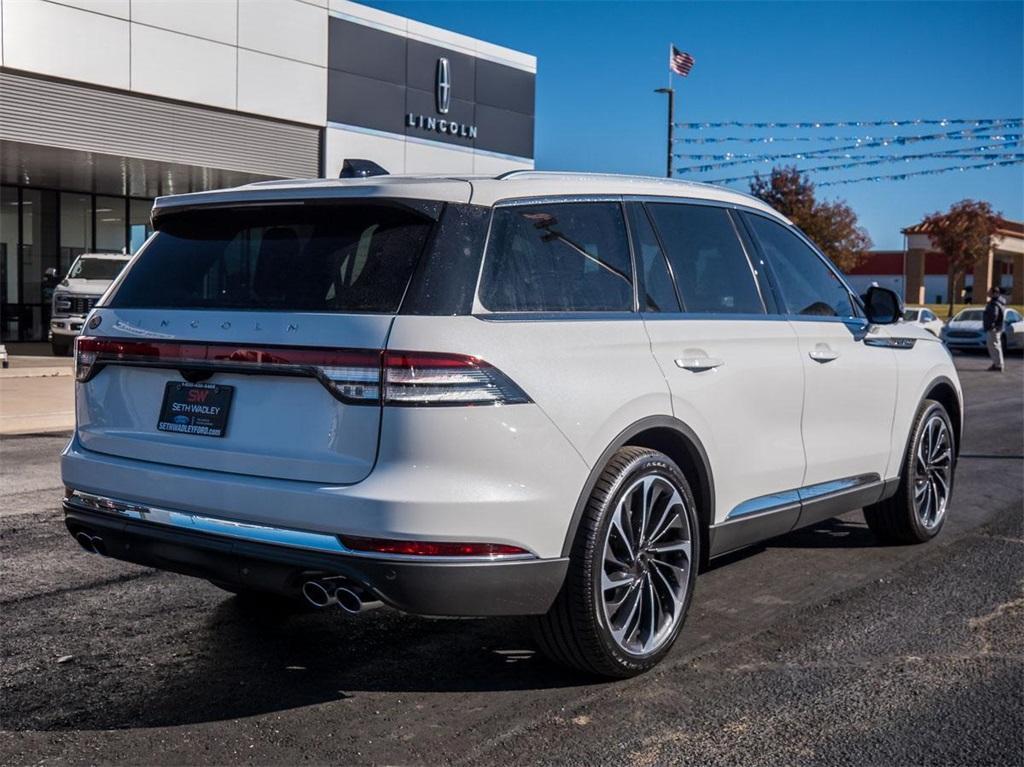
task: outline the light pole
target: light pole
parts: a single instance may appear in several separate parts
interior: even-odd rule
[[[673,139],[674,117],[674,89],[670,87],[665,88],[658,88],[654,92],[667,94],[668,98],[668,114],[667,137],[667,155],[666,176],[671,179],[673,175]]]

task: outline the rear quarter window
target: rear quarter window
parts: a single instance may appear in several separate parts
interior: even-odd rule
[[[176,308],[327,312],[392,313],[397,310],[432,226],[430,220],[402,208],[378,205],[326,205],[261,207],[185,212],[168,216],[123,280],[108,305],[117,308]]]
[[[572,202],[495,207],[481,278],[479,298],[485,308],[494,312],[564,312],[631,311],[633,307],[633,276],[622,206],[616,202]]]

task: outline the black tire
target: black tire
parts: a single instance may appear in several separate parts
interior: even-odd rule
[[[53,356],[62,357],[70,356],[71,351],[71,347],[69,344],[52,341],[51,344],[51,351]]]
[[[938,535],[945,521],[946,512],[930,527],[925,525],[915,509],[914,496],[915,455],[925,430],[925,425],[936,415],[945,422],[950,441],[951,466],[947,502],[952,498],[956,465],[956,445],[951,443],[955,438],[955,432],[948,413],[942,404],[933,400],[925,400],[920,407],[915,419],[901,467],[900,482],[896,493],[890,498],[864,508],[863,513],[868,526],[879,541],[888,544],[918,544],[927,542]]]
[[[597,481],[581,518],[572,547],[568,571],[562,588],[548,613],[533,620],[534,636],[542,652],[553,661],[588,673],[606,677],[625,678],[644,672],[658,663],[671,648],[682,628],[693,592],[700,552],[700,533],[693,494],[683,473],[672,460],[660,452],[645,448],[626,446],[616,452]],[[649,654],[635,654],[626,651],[615,642],[605,615],[601,582],[605,542],[615,509],[625,493],[636,481],[651,474],[665,480],[679,493],[688,524],[691,547],[686,575],[686,590],[671,630]]]

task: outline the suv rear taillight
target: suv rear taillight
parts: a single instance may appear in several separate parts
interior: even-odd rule
[[[515,383],[499,370],[479,358],[464,355],[397,351],[387,351],[384,356],[384,385],[385,405],[422,406],[516,404],[529,403],[530,399]]]
[[[299,347],[241,346],[225,344],[158,342],[79,336],[75,341],[75,377],[80,382],[87,382],[105,366],[110,364],[198,371],[315,377],[338,399],[349,404],[381,404],[381,378],[383,377],[383,404],[402,406],[433,406],[515,404],[531,402],[530,398],[503,373],[481,359],[465,355],[398,351],[338,350]]]

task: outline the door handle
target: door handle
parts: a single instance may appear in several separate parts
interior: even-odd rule
[[[675,364],[679,367],[694,372],[701,372],[717,368],[725,364],[725,360],[703,356],[698,357],[689,357],[679,358],[675,360]]]
[[[822,348],[816,348],[808,353],[810,358],[815,361],[821,363],[826,363],[836,359],[841,355],[836,351],[835,351],[826,347]]]

